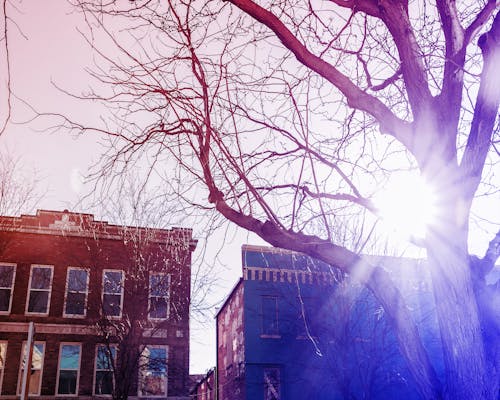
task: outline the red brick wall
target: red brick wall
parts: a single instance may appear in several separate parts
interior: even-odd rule
[[[160,230],[125,230],[121,227],[93,220],[93,216],[69,213],[66,222],[70,229],[61,228],[64,213],[39,211],[36,216],[24,216],[20,218],[0,218],[0,262],[16,263],[16,276],[10,315],[0,315],[0,340],[8,340],[7,357],[2,386],[2,395],[15,395],[22,340],[26,340],[26,333],[7,332],[6,323],[34,321],[37,325],[56,324],[65,327],[75,324],[93,326],[101,316],[102,276],[103,269],[122,269],[130,279],[125,278],[124,313],[147,315],[147,297],[148,273],[136,274],[137,247],[140,247],[141,263],[145,263],[150,268],[171,274],[170,297],[170,318],[160,324],[167,332],[158,338],[142,339],[142,343],[169,345],[169,396],[187,395],[189,359],[189,317],[191,253],[196,244],[191,238],[191,231],[186,229]],[[37,333],[36,340],[46,341],[46,352],[42,382],[42,395],[54,395],[55,391],[59,346],[60,342],[82,342],[82,354],[79,391],[81,395],[92,395],[95,344],[99,339],[90,335],[70,335]],[[54,269],[49,316],[25,316],[25,310],[31,264],[53,265]],[[63,311],[67,270],[68,266],[90,268],[89,289],[86,318],[63,318]],[[151,236],[145,243],[134,238],[134,233]],[[88,230],[77,229],[82,226]]]
[[[243,294],[244,288],[243,281],[240,280],[239,284],[235,288],[217,315],[217,380],[219,396],[219,400],[241,400],[245,398],[244,387],[244,376],[245,372],[243,330]]]

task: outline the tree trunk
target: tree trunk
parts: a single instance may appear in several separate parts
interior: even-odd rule
[[[445,369],[445,379],[444,398],[451,400],[480,400],[497,399],[497,394],[492,393],[484,347],[478,310],[468,263],[467,236],[467,222],[457,217],[457,211],[462,205],[458,199],[452,200],[447,196],[447,210],[437,223],[428,239],[427,248],[428,257],[439,324]]]

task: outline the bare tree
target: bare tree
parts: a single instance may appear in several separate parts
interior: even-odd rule
[[[97,322],[97,326],[105,345],[115,383],[113,393],[113,399],[126,399],[135,387],[136,378],[144,368],[151,367],[150,359],[146,353],[149,347],[144,344],[145,337],[152,338],[165,331],[168,325],[167,317],[172,321],[178,318],[180,308],[186,309],[189,299],[180,299],[184,304],[176,302],[171,303],[170,294],[171,287],[169,274],[165,273],[165,265],[176,261],[166,259],[167,254],[171,257],[170,250],[164,249],[165,257],[161,257],[156,252],[152,252],[151,246],[147,243],[155,239],[148,237],[148,230],[139,228],[124,232],[124,249],[130,262],[125,270],[125,277],[116,278],[111,270],[105,275],[103,303],[101,305],[101,317]],[[154,366],[158,372],[157,394],[164,394],[162,387],[165,387],[166,371],[161,374],[160,368],[166,369],[165,365]],[[122,305],[113,301],[114,292],[123,292],[125,298],[134,299],[127,304]],[[147,384],[143,382],[138,382],[140,391]],[[121,318],[116,318],[116,314],[121,314]],[[150,298],[151,293],[156,296]],[[188,372],[177,371],[184,374]]]
[[[179,380],[186,386],[189,372],[185,366],[186,360],[175,354],[166,354],[165,342],[175,330],[184,332],[181,340],[187,341],[188,317],[190,310],[191,266],[191,246],[182,235],[171,234],[162,228],[171,226],[172,205],[156,203],[151,187],[143,186],[132,172],[111,190],[113,202],[98,192],[82,200],[86,208],[98,210],[99,214],[118,224],[118,228],[108,233],[99,226],[92,237],[86,239],[85,260],[75,260],[75,265],[87,265],[101,269],[105,266],[113,267],[119,265],[121,269],[104,269],[102,277],[102,296],[97,310],[93,310],[98,337],[97,370],[94,391],[96,395],[110,395],[115,399],[125,400],[132,394],[138,393],[142,396],[166,396],[167,379],[171,380],[168,391],[178,396],[185,388],[179,386]],[[107,233],[115,236],[114,243],[108,243]],[[114,256],[110,257],[110,246],[114,246]]]
[[[4,152],[0,152],[0,215],[5,216],[13,216],[32,211],[36,206],[37,202],[43,197],[43,193],[40,189],[40,180],[35,172],[26,169],[22,163],[20,158],[15,158],[10,154]],[[2,254],[8,246],[11,239],[9,234],[3,232],[0,236],[0,254]],[[1,228],[9,228],[9,224],[14,223],[8,218],[4,218],[1,224]]]
[[[500,340],[485,342],[485,336],[499,337],[498,315],[486,327],[482,303],[489,301],[476,290],[499,256],[498,240],[494,240],[482,262],[471,264],[468,249],[470,212],[476,194],[484,184],[494,188],[498,184],[488,180],[487,168],[498,155],[498,115],[500,84],[495,74],[500,56],[500,17],[497,0],[468,1],[436,0],[435,4],[402,0],[335,0],[317,3],[303,1],[258,3],[250,0],[208,1],[144,1],[76,2],[90,23],[89,43],[101,58],[91,73],[99,90],[81,96],[105,102],[114,116],[99,128],[64,120],[59,126],[83,132],[93,129],[107,135],[111,147],[101,166],[104,174],[142,162],[164,180],[166,200],[175,195],[189,204],[213,209],[232,222],[255,233],[272,245],[304,253],[335,266],[364,283],[380,302],[397,333],[398,342],[423,399],[497,399],[500,379]],[[417,168],[439,197],[436,219],[419,245],[425,248],[430,266],[445,368],[444,381],[440,381],[421,340],[419,332],[389,274],[334,240],[338,217],[349,213],[378,212],[370,200],[375,188],[393,168]]]
[[[11,215],[13,216],[32,211],[42,196],[40,189],[40,180],[36,172],[28,169],[22,164],[22,160],[4,152],[0,152],[0,215],[4,216]]]

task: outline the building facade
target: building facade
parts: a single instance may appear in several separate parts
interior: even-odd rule
[[[217,334],[217,387],[219,400],[297,400],[312,399],[317,400],[418,398],[417,392],[400,354],[394,334],[381,308],[368,291],[350,282],[334,268],[298,253],[273,248],[256,246],[242,246],[243,276],[236,285],[216,316]],[[431,312],[423,311],[432,304],[420,304],[414,308],[428,319]],[[423,299],[420,294],[415,300]],[[426,344],[432,346],[431,339]]]
[[[31,321],[35,331],[28,391],[30,395],[42,398],[93,398],[97,396],[140,398],[187,398],[189,387],[189,315],[191,254],[196,245],[190,229],[176,228],[168,230],[118,226],[95,220],[93,215],[39,210],[36,214],[17,217],[0,217],[0,398],[16,398],[22,391],[22,377],[28,356],[27,335]]]
[[[215,368],[211,368],[205,375],[200,376],[198,380],[195,383],[191,391],[191,400],[215,400],[216,398]]]

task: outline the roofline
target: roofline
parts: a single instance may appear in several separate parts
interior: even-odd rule
[[[243,244],[241,250],[242,248],[242,252],[245,251],[251,251],[262,252],[280,254],[304,254],[299,252],[272,246],[257,245]]]
[[[244,281],[243,277],[240,277],[239,279],[232,289],[229,294],[224,301],[221,306],[216,313],[215,317],[216,321],[220,313],[226,306],[233,296],[236,291],[242,283]]]
[[[138,229],[144,231],[152,231],[165,236],[154,241],[159,243],[166,243],[171,235],[176,232],[185,232],[190,237],[180,237],[187,244],[192,252],[196,248],[198,241],[192,238],[193,228],[176,227],[166,228],[158,228],[143,226],[138,226],[111,224],[104,220],[96,220],[94,214],[69,211],[66,209],[62,211],[42,209],[38,209],[35,214],[20,214],[20,216],[0,216],[0,231],[19,232],[37,234],[45,234],[61,236],[68,236],[85,237],[89,235],[93,237],[96,235],[105,239],[121,239],[121,236],[116,233],[124,232],[129,229]],[[23,219],[33,219],[40,218],[43,214],[62,215],[69,215],[88,220],[89,223],[95,223],[96,228],[99,227],[105,229],[109,228],[112,232],[101,231],[97,232],[89,228],[72,229],[57,228],[50,226],[22,225]],[[2,221],[6,223],[11,222],[13,226],[2,226]]]

